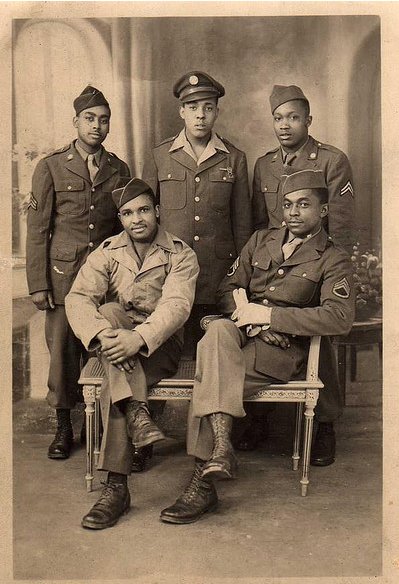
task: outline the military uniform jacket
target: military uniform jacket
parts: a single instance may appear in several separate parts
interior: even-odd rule
[[[234,259],[252,234],[252,214],[249,191],[247,166],[245,154],[223,138],[228,152],[220,150],[198,166],[195,160],[182,149],[170,151],[174,138],[170,138],[155,148],[144,166],[143,178],[152,188],[159,198],[161,223],[166,229],[176,234],[193,248],[197,255],[200,267],[200,274],[197,284],[196,303],[207,304],[215,304],[215,293],[218,285]]]
[[[30,294],[43,290],[52,290],[55,304],[62,304],[80,267],[84,262],[88,254],[94,249],[107,237],[118,232],[121,228],[111,194],[120,176],[129,176],[129,167],[115,155],[103,149],[98,172],[92,184],[86,164],[72,143],[39,161],[33,174],[31,204],[28,211],[27,256],[27,277]]]
[[[290,339],[291,347],[286,350],[268,344],[256,337],[256,369],[279,380],[286,381],[293,378],[300,370],[307,352],[308,341],[300,337],[315,335],[344,335],[350,331],[354,318],[354,297],[350,256],[342,249],[335,246],[323,230],[296,249],[292,256],[284,261],[281,249],[286,235],[286,227],[278,230],[262,230],[255,232],[221,284],[218,291],[218,301],[221,311],[225,314],[230,314],[236,309],[232,293],[235,288],[245,288],[249,302],[259,303],[272,308],[270,326],[271,330],[296,336]]]
[[[281,227],[283,219],[281,187],[281,176],[289,172],[306,169],[323,170],[328,189],[329,207],[328,223],[325,227],[335,243],[340,245],[350,252],[355,239],[354,227],[355,215],[355,208],[352,173],[349,161],[345,154],[337,148],[317,141],[309,135],[309,140],[288,167],[283,166],[282,151],[280,146],[268,152],[257,160],[254,171],[253,190],[253,213],[255,229],[277,227]]]
[[[145,341],[146,349],[142,351],[145,356],[149,356],[169,338],[175,334],[182,340],[181,328],[189,316],[194,299],[196,281],[199,269],[195,254],[183,241],[159,228],[156,237],[148,251],[142,265],[125,231],[108,239],[96,250],[88,256],[87,260],[80,270],[65,301],[67,317],[76,335],[88,349],[94,346],[93,341],[98,333],[107,328],[112,328],[110,324],[98,311],[99,304],[116,301],[129,313],[135,325],[135,329]]]

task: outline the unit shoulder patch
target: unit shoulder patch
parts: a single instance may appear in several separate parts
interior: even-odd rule
[[[230,268],[227,274],[229,277],[233,276],[237,269],[238,269],[240,261],[240,256],[237,257],[237,258]]]
[[[350,286],[348,281],[346,277],[344,277],[334,284],[332,290],[333,294],[341,298],[345,299],[349,298],[350,292]]]

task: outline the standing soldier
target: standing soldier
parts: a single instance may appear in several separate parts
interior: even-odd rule
[[[65,459],[69,457],[73,441],[73,436],[70,413],[78,398],[78,380],[80,372],[81,359],[86,357],[83,346],[73,333],[66,319],[64,301],[77,273],[89,254],[106,238],[120,231],[117,213],[111,194],[119,178],[130,174],[128,166],[114,154],[108,152],[101,146],[109,131],[111,113],[109,104],[101,91],[89,85],[73,102],[76,114],[72,122],[77,131],[77,140],[47,156],[38,163],[33,175],[31,198],[28,213],[27,254],[27,279],[32,300],[38,309],[46,311],[45,332],[47,345],[50,353],[47,402],[57,410],[57,429],[55,437],[48,450],[48,457],[54,459]]]
[[[279,142],[279,146],[258,159],[255,165],[253,188],[253,212],[255,228],[280,228],[283,220],[281,181],[282,175],[304,169],[321,170],[328,188],[329,213],[323,224],[335,244],[344,247],[350,254],[355,239],[354,230],[355,207],[352,171],[347,156],[336,147],[316,141],[308,132],[312,121],[309,102],[300,88],[294,85],[288,86],[275,85],[270,96],[270,102],[275,134]],[[339,390],[339,384],[335,357],[328,337],[323,337],[321,351],[320,376],[326,388],[322,393],[316,412],[317,418],[320,423],[312,453],[311,464],[321,466],[326,466],[334,462],[335,450],[335,436],[332,422],[342,413],[343,400]],[[254,449],[262,435],[261,427],[265,425],[264,417],[258,416],[259,425],[254,421],[251,428],[246,432],[237,447],[245,450]],[[254,403],[251,408],[253,416],[258,409]]]
[[[186,344],[194,354],[196,343],[201,335],[199,324],[201,317],[215,311],[215,294],[218,286],[253,231],[246,156],[230,142],[216,134],[213,128],[219,112],[218,101],[225,93],[224,87],[209,75],[199,71],[191,71],[182,76],[175,84],[173,90],[174,96],[180,100],[179,113],[184,122],[184,127],[177,136],[167,139],[155,147],[144,165],[143,178],[151,187],[158,198],[160,206],[161,225],[181,238],[196,252],[200,267],[195,302],[191,316],[186,326]]]

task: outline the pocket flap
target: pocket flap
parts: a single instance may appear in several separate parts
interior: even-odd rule
[[[271,258],[269,257],[265,258],[260,256],[261,255],[254,254],[251,263],[253,269],[257,268],[263,270],[267,271],[269,269],[271,262]]]
[[[225,167],[221,168],[214,168],[209,171],[209,180],[212,182],[235,183],[235,179],[232,168]]]
[[[186,172],[184,168],[177,166],[174,168],[172,168],[168,170],[160,170],[159,173],[159,180],[160,182],[165,181],[184,181],[186,176]]]
[[[83,191],[85,187],[84,186],[84,179],[80,178],[67,179],[55,178],[54,183],[56,191],[69,191],[67,192],[76,191]]]
[[[320,274],[310,269],[306,269],[306,265],[302,264],[301,266],[298,266],[293,269],[289,272],[289,276],[295,277],[299,278],[303,280],[309,280],[313,282],[319,282],[320,278]]]
[[[277,178],[273,177],[269,177],[263,181],[262,184],[262,191],[267,194],[269,192],[275,193],[278,191],[280,182]]]

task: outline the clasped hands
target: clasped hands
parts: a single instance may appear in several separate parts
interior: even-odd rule
[[[114,365],[119,369],[128,373],[132,373],[135,367],[136,360],[136,356],[144,344],[142,337],[138,333],[133,330],[121,329],[122,328],[115,329],[107,328],[96,335],[101,344],[101,353],[107,358],[110,363]]]
[[[271,308],[254,303],[248,302],[237,307],[231,316],[231,318],[238,328],[249,325],[269,325],[271,318]],[[283,349],[287,349],[290,345],[289,338],[284,334],[276,332],[270,329],[262,330],[258,333],[258,337],[262,339],[266,343],[278,346]]]

